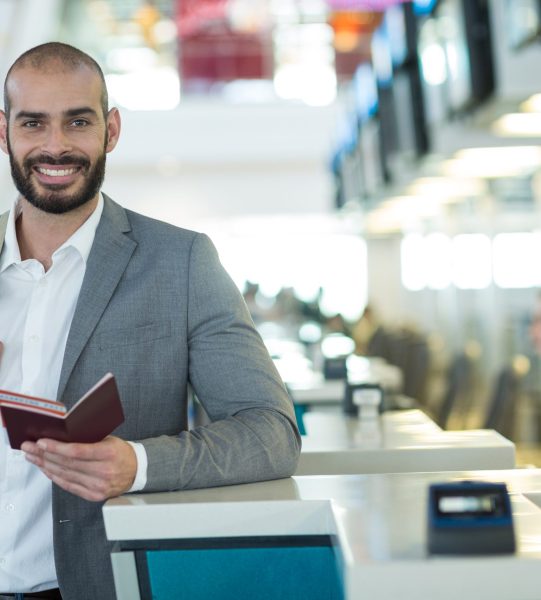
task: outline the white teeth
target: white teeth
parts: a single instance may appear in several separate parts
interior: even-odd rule
[[[37,167],[39,172],[48,176],[59,177],[70,175],[76,172],[76,168],[66,169],[47,169]]]

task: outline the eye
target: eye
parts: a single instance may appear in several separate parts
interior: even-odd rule
[[[71,125],[77,128],[82,128],[88,125],[89,125],[89,123],[86,119],[80,118],[76,119],[71,122]]]
[[[27,120],[29,121],[24,121],[22,124],[23,127],[26,128],[30,129],[38,127],[40,124],[40,122],[36,120]]]

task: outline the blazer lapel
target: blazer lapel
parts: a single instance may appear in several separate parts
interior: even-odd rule
[[[99,320],[118,284],[138,243],[124,234],[131,229],[126,213],[120,206],[104,195],[104,209],[89,256],[83,281],[67,341],[60,378],[57,398],[61,399],[72,371],[82,351]]]

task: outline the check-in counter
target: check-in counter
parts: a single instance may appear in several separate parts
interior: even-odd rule
[[[445,471],[496,469],[510,469],[515,467],[515,445],[494,430],[444,431],[421,410],[386,411],[375,419],[365,420],[340,414],[309,412],[304,417],[306,431],[296,475],[307,475]]]
[[[289,359],[276,359],[276,365],[288,389],[293,402],[299,429],[302,435],[306,434],[305,417],[308,412],[315,409],[323,410],[336,408],[344,410],[347,396],[347,380],[343,378],[333,379],[326,379],[322,372],[313,370],[311,366],[304,360],[299,363],[293,362]],[[387,402],[395,408],[411,407],[416,404],[414,399],[405,397],[401,394],[402,386],[402,373],[399,367],[394,366],[379,358],[370,358],[353,356],[348,359],[355,365],[355,380],[357,384],[361,383],[380,386],[385,395]]]
[[[107,538],[116,544],[112,557],[118,600],[168,600],[184,597],[194,600],[252,599],[287,600],[304,597],[314,600],[374,598],[381,600],[538,600],[541,596],[541,471],[532,469],[517,470],[299,477],[246,485],[168,493],[127,495],[107,502],[103,509]],[[505,482],[510,492],[517,548],[514,554],[469,556],[430,556],[427,551],[427,500],[429,483],[463,480]]]
[[[323,373],[306,368],[305,369],[287,370],[282,366],[281,373],[287,385],[295,404],[311,406],[332,405],[340,405],[344,399],[347,382],[343,379],[325,379]],[[402,389],[403,379],[401,369],[378,358],[357,357],[357,380],[369,383],[378,383],[387,393],[398,394]],[[280,371],[280,362],[278,366]]]

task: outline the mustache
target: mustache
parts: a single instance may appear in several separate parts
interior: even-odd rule
[[[90,161],[84,157],[73,155],[66,155],[56,158],[49,155],[44,155],[42,154],[37,156],[28,158],[24,161],[24,164],[27,169],[31,169],[35,164],[45,164],[53,166],[71,165],[80,166],[87,169],[90,165]]]

